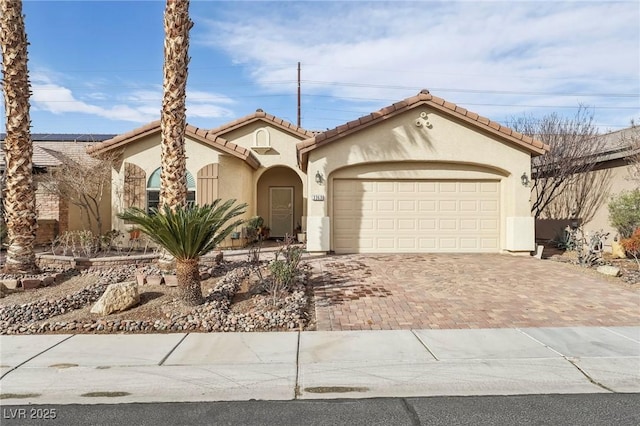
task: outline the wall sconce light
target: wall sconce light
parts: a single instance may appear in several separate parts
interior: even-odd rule
[[[521,182],[523,186],[528,187],[530,183],[530,180],[526,172],[523,172],[523,173],[521,177]]]
[[[322,174],[318,171],[317,170],[315,177],[315,181],[316,183],[321,185],[324,181],[324,178]]]

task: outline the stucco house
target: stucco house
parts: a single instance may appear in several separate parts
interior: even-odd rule
[[[637,125],[598,136],[603,139],[601,151],[588,160],[593,163],[593,170],[587,174],[594,177],[599,175],[603,183],[583,196],[594,198],[593,206],[586,215],[577,213],[575,217],[557,216],[567,210],[566,206],[556,207],[556,203],[567,203],[564,198],[560,197],[542,212],[546,218],[536,221],[536,238],[541,241],[553,239],[571,222],[580,223],[584,231],[590,234],[596,231],[602,231],[610,235],[605,242],[605,250],[610,251],[612,242],[618,237],[617,231],[610,225],[608,204],[613,197],[625,191],[629,191],[636,188],[640,185],[640,176],[635,175],[638,171],[632,160],[640,155],[640,129]]]
[[[272,238],[292,234],[299,225],[307,234],[307,250],[314,252],[529,252],[535,248],[534,219],[530,215],[528,178],[532,156],[543,154],[547,148],[542,143],[433,95],[424,90],[416,95],[328,131],[318,133],[306,130],[260,110],[218,128],[209,130],[188,126],[186,130],[186,159],[189,201],[206,204],[216,198],[234,198],[249,205],[246,217],[261,215],[271,230]],[[120,149],[122,161],[112,174],[111,217],[113,228],[125,230],[128,226],[117,218],[117,213],[130,206],[145,208],[157,205],[159,190],[161,124],[157,121],[91,146],[87,152],[93,155]]]
[[[41,183],[43,174],[50,170],[60,166],[67,162],[87,163],[95,160],[88,155],[86,150],[94,143],[113,138],[114,134],[32,134],[33,150],[33,165],[34,181],[36,188],[36,207],[38,218],[38,228],[36,236],[36,244],[43,245],[49,244],[56,236],[66,231],[71,231],[87,229],[97,232],[96,223],[91,223],[80,208],[67,200],[59,197],[46,190]],[[5,161],[4,142],[5,134],[0,134],[0,175],[4,174]],[[109,217],[111,212],[109,204],[110,194],[105,194],[105,202],[101,207],[101,213],[103,217]],[[110,219],[105,226],[107,231],[110,224]]]

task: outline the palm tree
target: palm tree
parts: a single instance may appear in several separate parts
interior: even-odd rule
[[[32,171],[33,165],[32,159],[33,153],[30,130],[30,88],[27,63],[27,40],[22,10],[22,0],[0,0],[0,46],[2,53],[4,97],[6,118],[5,159],[6,164],[3,196],[9,244],[6,260],[5,271],[9,273],[28,273],[36,270],[34,246],[37,224],[35,196]]]
[[[186,203],[187,187],[186,174],[185,139],[186,119],[186,91],[188,68],[189,31],[193,24],[189,17],[189,0],[167,0],[164,18],[165,39],[164,44],[163,95],[161,114],[161,177],[160,206],[168,205],[172,208]]]
[[[176,268],[177,280],[183,302],[191,307],[203,303],[198,264],[199,258],[213,249],[238,226],[243,223],[243,220],[236,220],[230,223],[232,219],[244,213],[246,209],[246,204],[234,205],[236,200],[232,199],[222,203],[219,198],[210,205],[196,206],[186,206],[178,205],[171,209],[168,205],[164,205],[160,210],[153,209],[148,213],[138,208],[130,208],[117,216],[123,219],[137,225],[148,237],[176,259]]]

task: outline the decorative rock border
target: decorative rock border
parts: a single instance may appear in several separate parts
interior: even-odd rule
[[[35,276],[0,275],[0,284],[3,284],[8,290],[17,290],[21,289],[26,290],[44,287],[59,283],[66,279],[73,271],[66,271],[62,272],[48,272]]]
[[[146,254],[122,256],[109,256],[92,258],[65,256],[49,254],[36,254],[36,263],[40,269],[60,269],[65,270],[70,269],[83,270],[93,268],[112,268],[116,266],[127,265],[143,265],[155,263],[161,257],[157,254]]]
[[[80,309],[94,302],[102,295],[108,284],[132,278],[136,271],[135,265],[104,271],[100,269],[82,272],[100,275],[99,282],[59,300],[42,300],[27,304],[0,307],[0,334],[24,334],[70,332],[93,333],[134,332],[177,332],[188,331],[205,332],[218,331],[222,332],[243,331],[292,330],[303,329],[309,320],[306,313],[307,299],[305,288],[309,275],[308,270],[298,276],[290,294],[278,302],[277,306],[270,306],[265,302],[257,303],[253,311],[246,313],[231,312],[232,300],[242,281],[250,275],[251,269],[244,264],[229,270],[217,285],[205,298],[205,303],[194,308],[186,314],[177,314],[166,320],[142,321],[109,319],[105,318],[87,321],[53,321],[52,318],[74,309]],[[157,269],[147,265],[146,272],[153,272]],[[205,266],[203,272],[210,273]],[[40,324],[33,322],[47,320]]]

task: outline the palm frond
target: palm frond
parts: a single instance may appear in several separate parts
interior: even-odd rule
[[[238,226],[242,224],[244,220],[231,220],[246,212],[246,204],[235,205],[235,198],[224,202],[219,199],[210,204],[199,206],[179,206],[172,209],[166,206],[160,210],[152,208],[148,214],[143,209],[132,207],[117,216],[134,224],[153,241],[162,247],[178,260],[191,259],[196,259],[212,250],[232,232]]]

